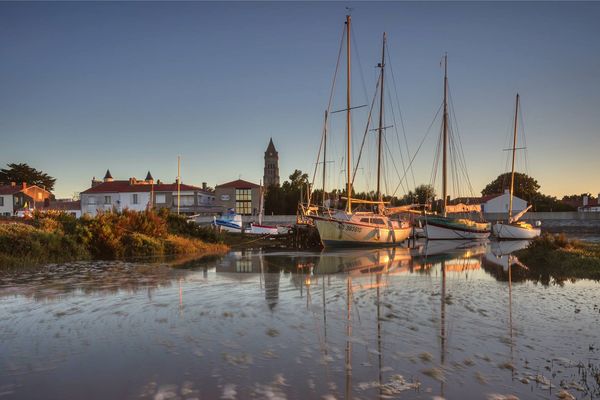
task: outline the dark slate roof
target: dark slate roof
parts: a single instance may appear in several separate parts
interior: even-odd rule
[[[145,180],[149,181],[147,180],[154,180],[149,170],[148,172],[145,179]]]
[[[111,179],[113,178],[108,168],[104,177],[104,179]]]

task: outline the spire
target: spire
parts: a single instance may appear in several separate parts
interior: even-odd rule
[[[146,176],[145,180],[151,182],[149,181],[154,181],[154,180],[150,172],[151,171],[148,171]]]
[[[272,156],[277,155],[277,152],[273,143],[272,139],[271,137],[267,148],[265,153],[267,154],[265,155]]]
[[[103,179],[105,183],[106,182],[110,182],[113,181],[113,178],[108,168],[106,172],[106,173]]]

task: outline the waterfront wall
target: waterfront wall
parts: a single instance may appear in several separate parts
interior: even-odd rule
[[[296,215],[267,215],[263,217],[263,224],[268,225],[292,225],[296,223]],[[208,216],[208,217],[203,216],[199,217],[196,217],[195,221],[199,224],[204,225],[211,224],[213,221],[213,217]],[[258,216],[242,216],[242,220],[244,225],[251,222],[255,222],[258,223]]]
[[[527,212],[522,220],[534,221],[538,220],[543,221],[569,221],[573,223],[577,221],[589,221],[593,223],[596,221],[600,224],[600,212]],[[263,217],[263,223],[267,225],[293,225],[296,221],[296,215],[267,215]],[[506,213],[485,213],[484,218],[489,221],[501,221],[507,218]],[[196,222],[203,225],[212,223],[214,217],[208,216],[196,217]],[[243,223],[258,222],[258,216],[242,216]]]
[[[560,220],[567,221],[565,220],[578,221],[592,221],[596,220],[600,221],[600,212],[580,212],[575,211],[571,212],[529,212],[521,219],[526,220],[538,220],[542,221],[549,220]],[[505,220],[507,217],[506,213],[485,213],[484,216],[487,221]]]

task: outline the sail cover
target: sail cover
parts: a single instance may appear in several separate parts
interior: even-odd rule
[[[460,213],[477,212],[481,212],[481,205],[479,204],[468,204],[458,203],[460,204],[452,205],[447,205],[446,208],[446,212],[449,213]]]

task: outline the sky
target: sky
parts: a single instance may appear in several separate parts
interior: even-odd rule
[[[75,2],[1,2],[0,13],[0,163],[25,162],[56,177],[56,197],[69,197],[88,188],[93,176],[102,177],[108,167],[115,179],[143,178],[149,169],[155,178],[171,183],[177,175],[177,155],[182,157],[182,182],[198,185],[205,181],[210,186],[240,178],[258,183],[263,173],[263,155],[271,136],[279,152],[282,181],[295,169],[313,173],[347,8],[352,7],[353,49],[352,105],[370,104],[374,92],[383,30],[388,34],[388,52],[386,102],[386,139],[390,148],[385,184],[388,194],[394,191],[409,159],[414,157],[408,177],[396,194],[431,181],[440,119],[426,135],[441,102],[443,73],[439,59],[447,52],[452,103],[473,194],[478,194],[485,185],[505,170],[516,92],[521,93],[522,121],[527,150],[519,152],[517,168],[537,179],[543,193],[556,196],[600,191],[600,2]],[[343,112],[330,116],[328,186],[343,185],[341,170],[345,123]],[[374,188],[372,151],[356,174],[358,189]],[[354,112],[354,158],[365,128],[367,107]],[[340,73],[331,110],[345,108],[345,74]],[[366,149],[372,150],[375,137],[369,134]]]

